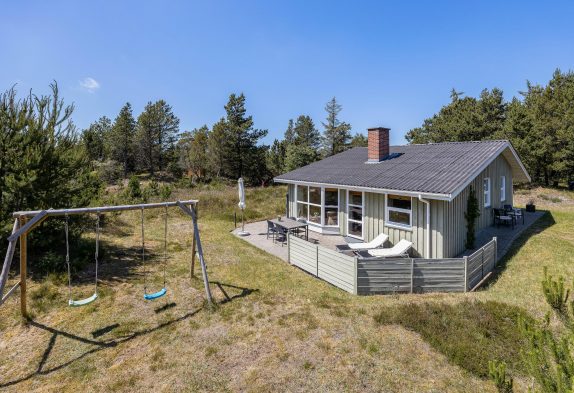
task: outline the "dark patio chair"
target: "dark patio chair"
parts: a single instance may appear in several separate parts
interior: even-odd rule
[[[494,215],[494,224],[498,227],[501,223],[506,224],[510,224],[514,230],[514,226],[515,218],[507,214],[504,209],[493,209]]]
[[[516,208],[509,204],[505,204],[503,207],[507,214],[512,216],[515,220],[516,223],[520,217],[521,219],[522,217],[522,223],[523,225],[525,221],[524,217],[524,213],[522,209]]]
[[[304,228],[296,228],[292,230],[292,233],[298,236],[300,234],[305,232]],[[300,221],[296,219],[298,218],[292,217],[288,217],[289,220],[296,221]]]
[[[286,241],[287,241],[288,231],[287,229],[281,226],[277,225],[275,225],[276,233],[275,241],[280,241],[282,246],[283,246]]]
[[[269,235],[271,234],[273,240],[275,237],[275,233],[276,235],[277,231],[274,224],[271,221],[267,220],[267,239],[269,239]]]

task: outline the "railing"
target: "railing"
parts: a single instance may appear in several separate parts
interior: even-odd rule
[[[485,278],[489,276],[496,266],[497,260],[497,239],[495,236],[491,241],[487,243],[468,257],[464,257],[466,269],[465,280],[467,290],[474,290],[483,282]]]
[[[493,270],[496,263],[496,238],[486,244],[470,256],[462,258],[428,259],[418,258],[393,258],[361,259],[336,252],[319,245],[305,241],[293,235],[288,235],[288,261],[292,264],[315,276],[324,280],[348,292],[361,295],[383,293],[417,293],[440,292],[463,292],[476,289]]]

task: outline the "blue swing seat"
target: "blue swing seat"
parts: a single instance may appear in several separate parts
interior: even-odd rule
[[[166,288],[162,288],[160,291],[153,293],[149,293],[151,294],[144,293],[144,299],[147,300],[154,300],[163,296],[166,294],[167,290]]]
[[[70,299],[69,302],[69,306],[76,307],[83,306],[91,303],[96,300],[98,296],[97,293],[94,293],[93,295],[87,298],[80,300],[74,300]]]

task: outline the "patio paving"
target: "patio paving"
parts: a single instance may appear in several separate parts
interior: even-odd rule
[[[242,229],[239,227],[232,231],[232,233],[255,246],[286,261],[288,257],[287,246],[287,242],[282,245],[278,242],[273,242],[271,236],[267,239],[267,221],[257,221],[259,222],[245,223],[245,230],[251,234],[247,236],[238,236],[237,233]],[[309,230],[309,240],[328,248],[335,250],[336,245],[348,243],[348,239],[339,235],[325,235]]]

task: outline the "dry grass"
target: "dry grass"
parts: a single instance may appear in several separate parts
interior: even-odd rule
[[[571,274],[572,260],[574,210],[561,206],[552,211],[556,223],[535,233],[507,263],[507,267],[496,283],[485,291],[463,295],[421,295],[354,297],[316,279],[232,236],[235,189],[206,189],[180,190],[173,198],[200,198],[200,225],[212,290],[220,306],[212,312],[205,308],[201,279],[189,279],[191,233],[189,220],[174,209],[169,228],[168,296],[156,302],[146,302],[142,299],[143,269],[135,253],[139,244],[137,212],[125,213],[108,222],[103,235],[110,251],[102,266],[100,299],[90,306],[71,309],[66,306],[67,288],[57,276],[41,282],[30,281],[30,303],[34,321],[25,325],[19,322],[17,298],[12,298],[0,310],[0,387],[8,391],[135,391],[139,390],[176,391],[294,391],[479,392],[495,390],[492,384],[457,366],[423,340],[420,334],[396,325],[377,325],[373,318],[383,308],[399,307],[405,304],[458,304],[464,300],[495,300],[523,307],[537,316],[547,310],[539,291],[540,273],[545,261],[553,273]],[[271,217],[284,210],[285,187],[249,190],[249,219]],[[160,249],[163,228],[160,214],[146,216],[146,235],[152,248]],[[79,296],[89,294],[90,285],[86,283],[75,288]],[[154,270],[156,283],[160,284],[160,270]]]

